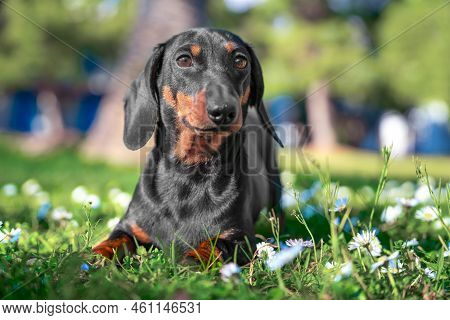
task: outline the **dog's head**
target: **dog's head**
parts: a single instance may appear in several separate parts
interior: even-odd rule
[[[279,142],[262,103],[264,85],[261,67],[251,47],[234,34],[226,31],[206,29],[201,28],[188,31],[175,36],[166,42],[156,47],[144,70],[133,83],[125,101],[125,121],[124,142],[129,149],[136,150],[144,146],[154,132],[159,119],[165,127],[176,127],[179,144],[188,139],[207,137],[208,144],[221,144],[222,138],[240,130],[244,122],[248,105],[255,107],[262,122],[271,135]]]

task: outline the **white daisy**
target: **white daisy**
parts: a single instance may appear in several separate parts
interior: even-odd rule
[[[383,265],[387,262],[394,261],[398,258],[399,254],[399,251],[395,251],[395,252],[388,256],[383,256],[379,258],[379,260],[371,265],[371,269],[370,271],[371,273],[375,271],[378,268]]]
[[[421,185],[416,191],[414,195],[414,198],[418,200],[421,203],[425,203],[430,201],[431,199],[430,193],[428,187],[425,185]]]
[[[436,278],[436,272],[433,270],[427,267],[427,268],[424,269],[425,276],[426,274],[429,278],[434,279]]]
[[[333,207],[328,210],[331,212],[341,212],[345,210],[348,204],[348,198],[346,197],[344,198],[340,198],[336,199],[335,203]]]
[[[397,198],[397,203],[401,205],[406,208],[410,208],[414,207],[419,204],[419,200],[415,198]]]
[[[404,270],[403,265],[404,265],[399,259],[395,259],[393,260],[389,260],[388,263],[388,268],[383,267],[379,270],[383,273],[385,273],[389,272],[393,274],[395,274],[402,273]]]
[[[299,244],[287,248],[282,250],[274,255],[273,256],[272,258],[268,259],[266,263],[269,269],[272,271],[279,269],[285,265],[291,262],[304,250],[305,250],[305,247]]]
[[[297,201],[293,194],[287,192],[283,190],[283,192],[280,201],[282,208],[284,209],[295,206],[297,203]]]
[[[41,187],[37,181],[33,179],[28,179],[30,180],[25,181],[22,186],[21,188],[23,193],[26,195],[31,196],[35,194],[40,191],[41,191]]]
[[[416,211],[415,216],[417,219],[428,222],[436,220],[438,217],[436,208],[432,206],[426,206]]]
[[[349,244],[348,248],[350,251],[359,248],[363,248],[368,250],[372,256],[380,256],[382,248],[378,238],[377,238],[375,234],[375,230],[369,231],[363,230],[362,233],[358,233]]]
[[[433,224],[433,228],[437,230],[439,230],[443,228],[443,225],[440,219],[436,220]],[[449,218],[448,216],[443,218],[445,225],[448,226],[450,225],[450,216]]]
[[[18,189],[16,185],[14,184],[8,183],[10,184],[5,184],[2,189],[3,194],[8,197],[11,197],[17,195],[18,191]]]
[[[419,243],[418,242],[416,238],[414,238],[412,239],[407,241],[401,246],[404,248],[418,246]]]
[[[122,208],[126,209],[129,205],[132,197],[131,194],[125,192],[121,192],[115,196],[113,202]]]
[[[306,248],[310,248],[314,247],[312,240],[294,239],[289,239],[285,242],[288,247],[292,247],[298,245],[299,245]]]
[[[22,230],[19,228],[14,228],[9,231],[5,230],[3,231],[5,232],[0,231],[0,242],[3,243],[14,243],[18,241]]]
[[[115,197],[122,192],[119,188],[113,188],[111,189],[110,189],[108,193],[108,197],[110,201],[114,201]]]
[[[72,218],[72,213],[68,212],[64,207],[58,207],[53,210],[51,215],[52,219],[56,221],[69,220]]]
[[[73,202],[78,203],[83,203],[85,202],[88,195],[88,193],[87,189],[83,186],[78,186],[72,191],[71,196]]]
[[[383,211],[381,217],[381,221],[388,223],[388,224],[393,223],[402,215],[403,211],[403,209],[401,205],[398,205],[394,206],[387,206]]]
[[[97,195],[93,194],[89,194],[86,198],[85,202],[88,204],[89,204],[92,209],[97,209],[99,208],[101,204],[101,200],[100,199]]]
[[[107,225],[110,230],[113,230],[120,221],[120,218],[116,217],[115,218],[111,218],[113,219],[108,220]]]
[[[345,278],[350,276],[353,268],[352,262],[347,262],[343,264],[342,264],[340,268],[339,273],[335,276],[334,281],[337,282]]]
[[[233,263],[228,263],[224,265],[223,265],[220,270],[221,277],[223,281],[228,282],[231,280],[236,279],[237,281],[239,275],[241,271],[240,267],[237,264]]]
[[[273,247],[270,243],[265,242],[261,242],[256,245],[257,246],[256,251],[258,257],[262,259],[265,259],[270,260],[275,255],[275,251]]]

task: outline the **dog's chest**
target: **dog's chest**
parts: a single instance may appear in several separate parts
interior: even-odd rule
[[[161,170],[160,174],[156,175],[154,185],[156,193],[152,202],[152,206],[157,213],[158,222],[153,225],[152,231],[160,239],[167,243],[176,240],[193,244],[217,234],[226,227],[227,223],[234,214],[235,208],[239,194],[238,181],[232,176],[199,175],[195,172],[187,173],[173,172],[169,170]]]

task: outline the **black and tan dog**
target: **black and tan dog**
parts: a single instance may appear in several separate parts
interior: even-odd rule
[[[262,209],[275,207],[279,199],[280,184],[272,137],[281,144],[269,120],[262,101],[264,86],[261,67],[251,47],[234,34],[225,31],[201,28],[188,31],[175,36],[156,47],[144,70],[133,83],[125,101],[125,120],[124,143],[129,149],[136,150],[144,146],[155,132],[155,146],[149,156],[126,214],[109,237],[93,248],[94,252],[110,258],[117,252],[123,255],[123,249],[133,252],[137,244],[148,246],[153,245],[164,249],[175,248],[179,257],[206,260],[214,257],[226,260],[234,258],[241,264],[247,262],[252,253],[245,249],[254,247],[254,225]]]

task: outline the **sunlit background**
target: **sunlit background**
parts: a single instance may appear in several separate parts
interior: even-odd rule
[[[360,299],[444,299],[448,298],[449,214],[450,188],[449,77],[450,37],[449,0],[57,0],[0,0],[0,298],[14,299],[99,299],[162,299],[279,299],[283,298]],[[131,82],[143,68],[154,46],[175,34],[196,26],[208,26],[232,30],[253,46],[265,72],[265,104],[286,147],[278,150],[283,190],[280,204],[286,215],[285,229],[277,235],[275,221],[264,212],[255,227],[260,247],[266,249],[266,256],[257,251],[250,267],[226,269],[215,266],[205,272],[188,272],[158,250],[141,250],[121,266],[126,273],[99,266],[99,259],[90,252],[93,245],[106,238],[127,210],[151,141],[144,151],[129,152],[122,143],[123,99]],[[271,257],[283,257],[283,250],[295,243],[302,244],[277,276],[265,267]],[[387,149],[380,155],[380,147],[393,145],[393,155],[390,163]],[[367,242],[374,248],[373,252],[356,250]],[[233,275],[237,283],[230,285],[223,270]]]
[[[371,153],[376,153],[384,145],[393,145],[396,160],[411,154],[446,156],[450,154],[449,114],[449,49],[447,9],[437,0],[282,0],[197,0],[193,1],[171,0],[45,0],[33,1],[0,1],[0,122],[1,142],[32,155],[44,154],[62,148],[71,148],[86,157],[117,163],[128,163],[136,160],[137,155],[126,150],[122,142],[122,100],[128,86],[140,71],[154,46],[175,34],[191,27],[208,26],[232,30],[253,45],[262,63],[266,86],[265,102],[286,146],[310,151],[320,157],[323,153],[336,155],[336,163],[361,165],[361,157],[371,163]],[[448,160],[444,157],[438,165],[449,170]]]

